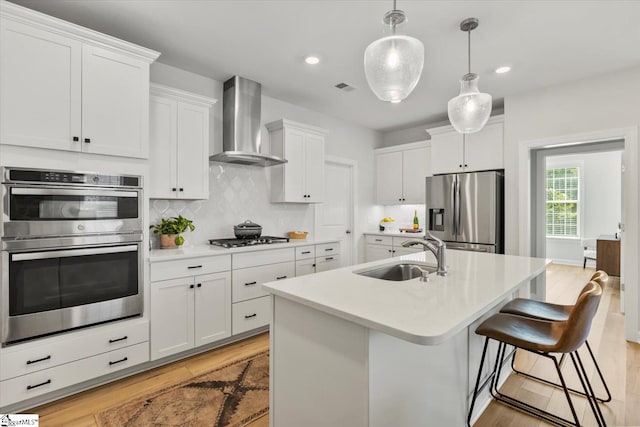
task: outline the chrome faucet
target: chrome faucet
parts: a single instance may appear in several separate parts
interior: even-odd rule
[[[410,247],[416,245],[423,245],[424,248],[430,250],[435,256],[437,260],[437,269],[436,274],[440,276],[447,276],[446,255],[446,244],[440,239],[434,236],[429,232],[422,241],[417,239],[407,241],[402,244],[403,247]],[[433,244],[430,240],[433,240]]]

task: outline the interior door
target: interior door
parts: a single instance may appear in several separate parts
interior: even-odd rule
[[[326,160],[325,165],[325,199],[323,203],[316,205],[317,234],[319,238],[336,239],[340,241],[340,258],[342,267],[353,264],[353,214],[354,210],[353,193],[354,165],[336,160]]]
[[[496,244],[496,236],[497,196],[497,174],[494,172],[460,173],[457,191],[459,202],[457,232],[458,241],[467,243]]]

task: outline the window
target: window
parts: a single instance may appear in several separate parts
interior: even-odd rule
[[[580,167],[567,167],[565,168],[559,168],[547,169],[546,174],[546,232],[547,236],[567,237],[579,237],[579,195]]]

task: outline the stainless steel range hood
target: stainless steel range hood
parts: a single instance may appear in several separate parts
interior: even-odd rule
[[[235,75],[224,83],[223,106],[223,152],[210,156],[210,161],[260,166],[265,167],[285,163],[285,159],[261,153],[261,136],[260,132],[261,110],[261,84]]]

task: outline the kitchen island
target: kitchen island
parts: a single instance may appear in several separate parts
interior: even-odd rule
[[[473,333],[477,324],[494,312],[519,289],[544,272],[548,261],[543,259],[450,250],[448,254],[449,275],[441,278],[432,273],[429,283],[418,280],[390,281],[361,276],[357,272],[401,262],[433,263],[432,254],[423,252],[349,267],[308,276],[263,284],[264,289],[272,294],[271,351],[271,427],[301,426],[463,426],[480,358],[482,340]]]

